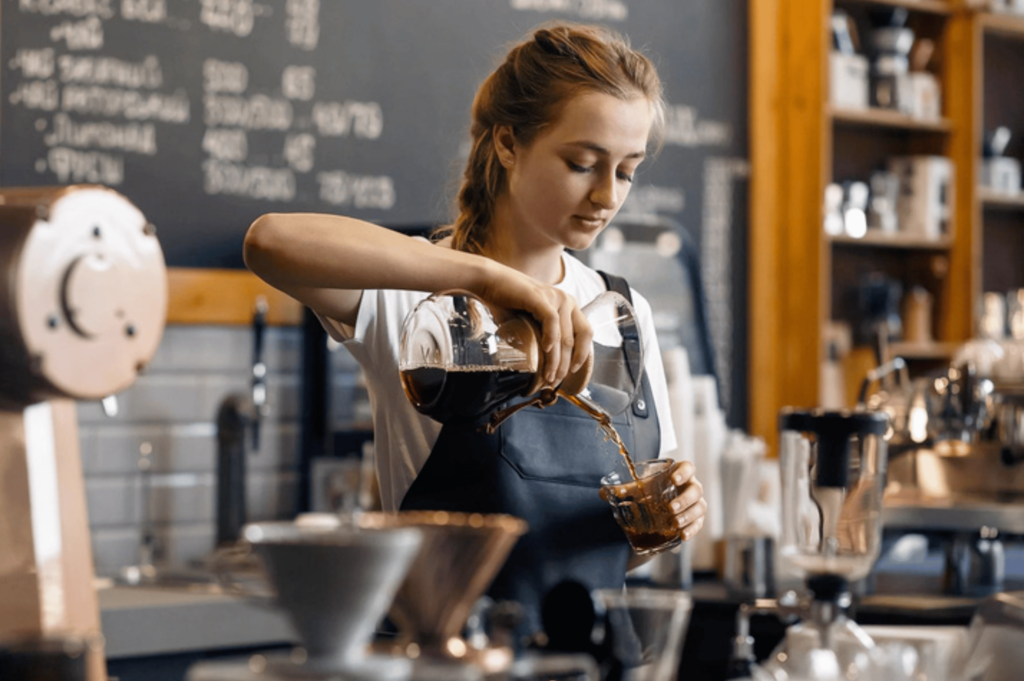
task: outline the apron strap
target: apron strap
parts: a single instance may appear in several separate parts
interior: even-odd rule
[[[627,369],[635,385],[639,386],[643,370],[640,360],[642,356],[642,348],[637,327],[628,327],[623,333],[624,341],[624,351],[627,361]],[[621,295],[632,305],[633,301],[628,283],[624,278],[597,269],[604,281],[607,289]],[[647,418],[650,410],[643,396],[643,391],[638,390],[633,402],[633,414],[641,418]],[[641,376],[634,376],[633,371],[633,366],[641,366]]]

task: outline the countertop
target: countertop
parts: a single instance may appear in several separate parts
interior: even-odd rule
[[[114,586],[98,590],[102,629],[106,642],[106,656],[112,659],[119,658],[287,644],[297,640],[294,631],[284,614],[276,609],[208,588],[169,588],[134,586]]]

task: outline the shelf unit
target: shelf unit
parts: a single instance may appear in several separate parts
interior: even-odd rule
[[[1024,96],[1019,84],[1024,80],[1024,16],[988,12],[977,14],[975,37],[978,45],[977,102],[975,113],[976,132],[973,152],[981,165],[981,145],[985,132],[1001,125],[1009,126],[1013,134],[1005,154],[1020,160],[1024,157]],[[1001,293],[1024,287],[1024,192],[1013,195],[997,193],[982,187],[976,187],[976,198],[973,214],[977,241],[979,245],[977,285],[978,295],[992,291]]]
[[[933,343],[889,347],[920,361],[941,361],[970,336],[978,281],[980,247],[972,231],[979,206],[975,185],[978,71],[981,67],[977,16],[960,0],[765,0],[752,14],[752,20],[769,22],[753,34],[751,75],[765,81],[751,85],[752,140],[751,297],[750,430],[773,444],[777,438],[776,419],[784,406],[811,407],[819,405],[819,372],[825,352],[825,328],[830,320],[847,319],[851,306],[846,298],[859,273],[877,266],[926,287],[935,299]],[[838,6],[862,21],[872,9],[906,8],[916,34],[934,39],[937,47],[933,62],[942,88],[942,119],[917,120],[892,111],[838,109],[830,105],[828,81],[832,10]],[[925,241],[900,235],[869,234],[864,238],[829,237],[822,230],[824,189],[831,182],[866,178],[884,157],[910,154],[935,154],[952,158],[955,167],[953,233],[941,239]],[[845,367],[850,405],[864,374],[875,362],[874,351],[862,345],[850,353]]]

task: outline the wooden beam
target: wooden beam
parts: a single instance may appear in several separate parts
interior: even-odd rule
[[[831,170],[827,162],[831,157],[830,120],[826,114],[828,22],[831,0],[755,0],[751,4],[751,137],[752,191],[750,227],[750,432],[765,439],[771,449],[777,440],[777,417],[782,406],[812,407],[818,404],[818,377],[822,355],[820,326],[828,317],[828,296],[823,294],[829,274],[827,242],[822,238],[822,194]]]
[[[981,294],[981,209],[977,194],[978,170],[982,129],[982,62],[983,36],[978,15],[961,11],[952,17],[946,30],[948,44],[944,50],[944,97],[947,109],[946,115],[955,123],[948,150],[955,167],[954,243],[950,253],[949,270],[944,282],[943,305],[938,318],[940,341],[961,342],[970,338],[974,332],[975,304]]]
[[[778,392],[779,317],[778,244],[780,227],[778,198],[779,190],[778,141],[780,129],[779,54],[779,0],[754,0],[749,4],[750,48],[750,74],[749,97],[751,182],[751,200],[749,206],[749,306],[748,431],[763,438],[773,451],[776,437],[776,396]]]
[[[298,301],[270,286],[247,270],[191,268],[169,268],[168,273],[169,294],[167,324],[247,325],[252,323],[256,300],[260,296],[264,296],[268,303],[267,324],[279,326],[301,325],[304,307]]]

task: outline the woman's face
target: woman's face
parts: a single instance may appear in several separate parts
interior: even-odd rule
[[[625,101],[604,93],[588,92],[576,96],[566,103],[561,115],[551,126],[541,131],[529,145],[498,148],[507,172],[507,218],[518,242],[526,246],[542,248],[556,245],[575,250],[586,249],[617,213],[629,192],[634,174],[644,157],[653,118],[650,102],[641,96]]]

